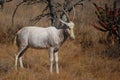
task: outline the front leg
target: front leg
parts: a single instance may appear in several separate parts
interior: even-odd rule
[[[58,58],[58,54],[59,48],[57,46],[54,50],[54,54],[56,65],[56,73],[59,74],[59,69]]]
[[[50,73],[52,74],[53,63],[54,57],[53,56],[53,52],[54,48],[50,47],[49,50],[50,63]]]
[[[58,51],[54,53],[56,65],[56,73],[59,74],[59,70],[58,59]]]

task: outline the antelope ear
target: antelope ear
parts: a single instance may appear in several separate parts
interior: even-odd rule
[[[68,23],[60,19],[58,20],[64,24],[68,25]]]

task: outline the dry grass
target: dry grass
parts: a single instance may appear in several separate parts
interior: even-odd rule
[[[74,44],[69,41],[70,42],[66,42],[60,50],[59,54],[60,74],[58,75],[55,74],[55,68],[53,75],[50,75],[49,72],[49,59],[47,51],[45,50],[28,49],[26,53],[24,55],[24,61],[25,69],[20,69],[17,71],[15,71],[14,66],[14,60],[15,54],[17,49],[16,46],[8,45],[4,45],[1,47],[0,48],[0,58],[1,56],[0,65],[0,74],[1,80],[40,80],[50,80],[48,79],[55,80],[117,80],[119,79],[120,71],[120,63],[118,58],[116,59],[110,59],[106,57],[104,57],[104,58],[97,55],[96,54],[95,52],[97,52],[96,50],[90,49],[83,52],[80,48],[80,46]]]
[[[0,60],[0,80],[119,80],[120,70],[120,63],[119,48],[115,47],[109,47],[105,44],[106,34],[107,33],[102,33],[94,29],[90,24],[91,23],[95,22],[96,19],[94,13],[94,9],[91,3],[86,3],[83,9],[78,8],[76,14],[77,12],[77,16],[75,20],[76,27],[75,31],[76,36],[76,40],[72,41],[68,39],[65,43],[61,48],[59,52],[59,60],[60,74],[58,75],[55,74],[55,67],[53,75],[49,75],[49,57],[47,51],[48,50],[28,49],[25,53],[23,59],[25,67],[25,69],[21,69],[20,67],[18,71],[15,71],[14,67],[14,63],[15,55],[17,52],[17,47],[14,45],[7,43],[9,42],[11,37],[8,36],[7,29],[11,27],[11,17],[13,10],[14,7],[15,9],[14,2],[10,2],[12,3],[7,3],[10,5],[5,5],[5,9],[1,12],[0,10]],[[29,19],[39,14],[40,12],[39,7],[44,7],[44,5],[29,6],[23,5],[25,6],[21,6],[15,17],[15,26],[20,25],[18,26],[26,25],[30,25],[29,23]],[[46,24],[43,21],[47,19],[44,19],[35,25],[44,26],[50,25],[50,23]],[[106,1],[98,0],[100,1],[95,1],[101,5],[103,5]],[[118,56],[113,58],[114,57],[109,54],[113,54]],[[31,12],[34,11],[35,10],[34,16]],[[91,0],[94,1],[96,0]]]

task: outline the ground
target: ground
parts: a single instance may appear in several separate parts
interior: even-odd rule
[[[90,51],[89,49],[85,51],[81,50],[81,49],[80,45],[75,45],[74,41],[69,41],[69,39],[67,43],[66,41],[65,43],[61,48],[59,52],[59,60],[60,74],[57,75],[55,72],[55,68],[53,69],[54,71],[52,75],[49,72],[49,61],[48,50],[34,49],[31,48],[27,50],[23,56],[24,56],[23,59],[25,67],[24,69],[19,68],[16,72],[14,65],[15,55],[17,51],[17,47],[14,45],[8,44],[10,45],[0,45],[0,67],[0,75],[1,79],[0,80],[50,80],[48,79],[57,80],[117,80],[119,79],[120,71],[120,63],[119,59],[110,59],[101,57],[95,54],[92,54],[93,50],[91,49]]]

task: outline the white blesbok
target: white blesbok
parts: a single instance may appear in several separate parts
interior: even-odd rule
[[[67,38],[68,36],[72,39],[75,39],[74,30],[73,31],[74,27],[74,23],[71,21],[68,23],[62,20],[59,21],[66,25],[65,27],[62,27],[58,29],[57,28],[52,26],[45,28],[40,27],[32,26],[25,27],[21,29],[17,32],[16,38],[16,42],[18,47],[19,48],[18,53],[15,60],[15,66],[17,70],[17,64],[19,59],[20,65],[23,68],[22,55],[23,55],[25,50],[29,47],[38,48],[40,48],[44,49],[42,48],[48,49],[50,60],[50,71],[52,74],[53,61],[55,56],[56,68],[56,73],[59,73],[58,60],[58,51],[60,47]]]

